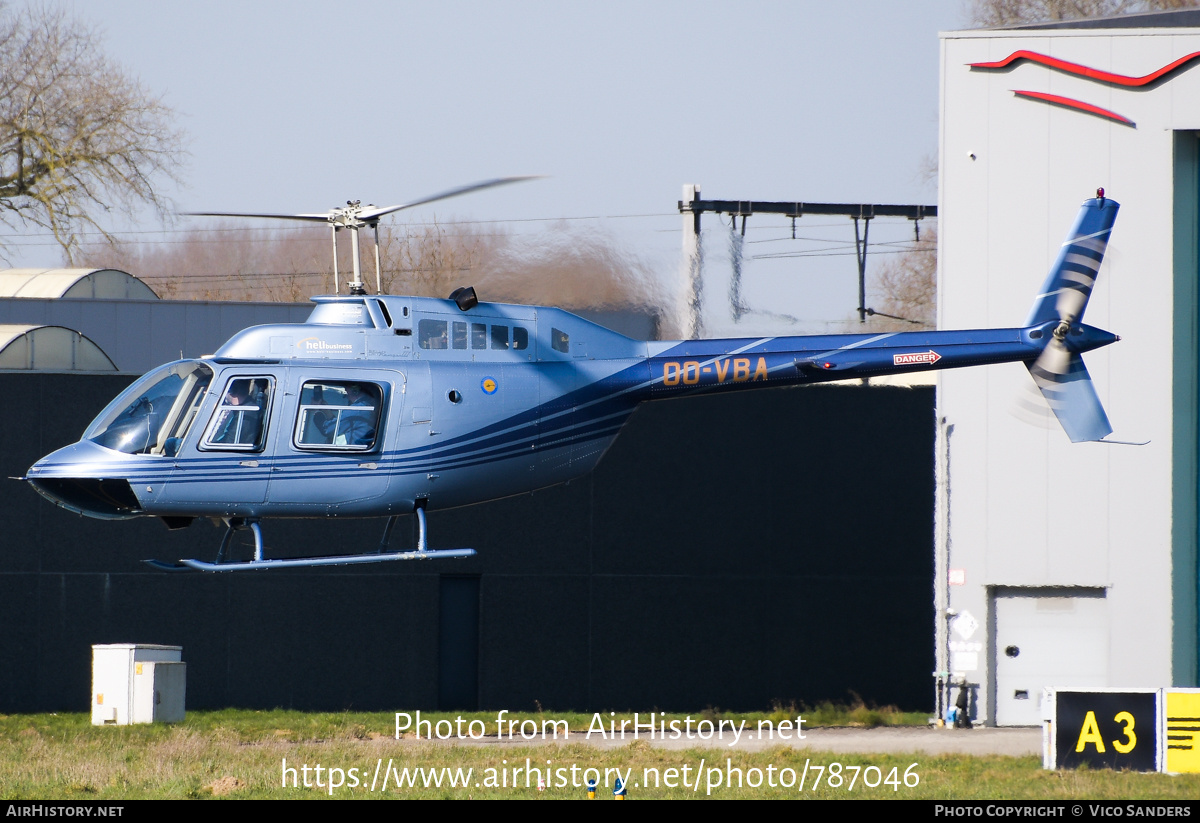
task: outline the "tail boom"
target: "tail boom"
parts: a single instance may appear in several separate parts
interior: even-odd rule
[[[649,360],[650,396],[657,397],[701,391],[709,392],[779,385],[804,384],[939,370],[1007,362],[1031,362],[1041,352],[1044,342],[1037,339],[1043,330],[1013,328],[971,331],[909,332],[875,335],[848,335],[688,341],[677,344]]]
[[[1104,197],[1101,189],[1098,197],[1085,202],[1022,327],[1003,329],[728,339],[674,341],[655,345],[628,390],[637,392],[640,400],[691,393],[856,379],[1019,361],[1026,366],[1072,441],[1100,440],[1112,431],[1082,358],[1084,352],[1118,341],[1117,336],[1082,322],[1120,205]]]

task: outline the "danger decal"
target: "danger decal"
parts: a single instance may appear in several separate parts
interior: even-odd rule
[[[926,352],[899,354],[893,355],[893,364],[897,366],[908,365],[934,364],[943,358],[937,352],[930,350]]]

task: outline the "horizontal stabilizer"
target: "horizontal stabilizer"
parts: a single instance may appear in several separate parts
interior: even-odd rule
[[[1102,439],[1113,431],[1081,355],[1062,350],[1059,357],[1045,355],[1027,366],[1035,382],[1072,442],[1097,441]]]

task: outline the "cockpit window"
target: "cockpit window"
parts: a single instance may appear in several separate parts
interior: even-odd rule
[[[204,448],[222,450],[261,451],[265,443],[266,424],[273,384],[271,377],[238,377],[229,381],[203,442]]]
[[[144,376],[115,399],[85,431],[84,438],[105,447],[129,454],[152,454],[173,457],[195,418],[213,376],[212,369],[202,363],[192,361],[174,363]]]
[[[336,451],[368,451],[375,446],[377,428],[383,395],[381,387],[375,383],[335,381],[309,381],[302,388],[294,442],[297,447]]]

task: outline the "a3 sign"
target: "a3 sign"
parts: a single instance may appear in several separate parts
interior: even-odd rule
[[[1186,689],[1075,690],[1047,689],[1044,702],[1043,765],[1047,769],[1089,767],[1177,773],[1200,772],[1200,690]]]

